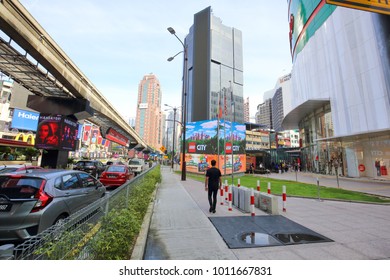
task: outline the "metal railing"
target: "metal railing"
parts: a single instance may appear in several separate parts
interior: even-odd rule
[[[132,188],[142,183],[147,173],[155,168],[155,166],[130,180],[129,182],[106,194],[105,196],[65,219],[61,222],[49,228],[38,235],[31,238],[14,248],[13,255],[10,259],[23,260],[75,260],[94,259],[91,253],[90,246],[99,230],[103,219],[110,211],[118,211],[127,207],[130,193]]]

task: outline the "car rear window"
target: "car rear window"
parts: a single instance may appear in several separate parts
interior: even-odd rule
[[[2,169],[1,168],[0,173],[4,173],[13,172],[17,170],[19,168],[13,167],[6,167]]]
[[[8,198],[11,199],[26,198],[30,198],[34,196],[39,189],[42,183],[43,179],[39,178],[21,177],[6,176],[2,176],[0,179],[0,195],[4,195]]]
[[[142,163],[140,161],[136,160],[131,160],[129,163],[129,165],[139,165]]]
[[[125,166],[121,165],[112,165],[108,167],[106,171],[109,172],[125,172]]]

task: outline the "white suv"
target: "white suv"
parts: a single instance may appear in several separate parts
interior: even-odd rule
[[[145,163],[143,159],[137,158],[132,158],[134,159],[130,159],[128,163],[129,169],[133,172],[135,176],[139,174],[144,171],[144,167]]]

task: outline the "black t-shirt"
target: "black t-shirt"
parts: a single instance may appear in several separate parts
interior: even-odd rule
[[[206,177],[208,177],[208,187],[210,190],[214,190],[219,188],[219,178],[221,177],[221,173],[219,169],[215,167],[210,167],[206,172]]]

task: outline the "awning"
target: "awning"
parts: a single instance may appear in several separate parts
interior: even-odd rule
[[[316,110],[329,104],[330,104],[330,100],[328,99],[317,99],[315,100],[309,100],[303,103],[294,109],[285,116],[283,120],[281,125],[284,130],[297,129],[298,127],[299,121],[312,112]]]

